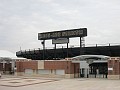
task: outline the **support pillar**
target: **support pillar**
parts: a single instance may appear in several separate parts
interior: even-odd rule
[[[56,43],[55,45],[54,52],[54,57],[56,61]]]
[[[80,56],[82,54],[81,51],[82,45],[82,41],[80,36]]]
[[[67,59],[69,57],[68,54],[68,42],[67,45]]]

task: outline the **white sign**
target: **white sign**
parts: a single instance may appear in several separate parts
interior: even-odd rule
[[[108,68],[108,70],[113,70],[113,68]]]
[[[67,38],[59,38],[57,39],[52,39],[52,44],[60,44],[69,43],[69,39]]]

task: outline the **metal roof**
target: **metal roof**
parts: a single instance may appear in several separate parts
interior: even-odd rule
[[[81,56],[76,56],[71,59],[84,60],[90,59],[97,60],[106,60],[110,57],[109,56],[99,55],[79,55]]]

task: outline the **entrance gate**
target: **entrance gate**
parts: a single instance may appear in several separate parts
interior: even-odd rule
[[[108,66],[107,61],[109,57],[108,56],[98,55],[83,55],[79,56],[73,57],[73,61],[74,59],[76,61],[77,59],[77,63],[79,60],[80,64],[80,77],[87,78],[107,78],[108,70]]]
[[[89,68],[90,66],[89,71],[89,76],[87,77],[92,78],[107,78],[108,70],[107,71],[108,66],[106,61],[106,63],[104,62],[105,63],[101,62],[103,63],[95,63],[89,64]]]

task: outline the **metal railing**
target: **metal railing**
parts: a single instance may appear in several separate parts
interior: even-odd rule
[[[120,46],[120,43],[108,43],[106,44],[86,44],[85,47],[94,47],[107,46]],[[21,54],[21,52],[35,51],[39,50],[43,50],[43,48],[33,48],[35,49],[31,49],[21,50],[17,52],[16,51],[17,55],[20,54]],[[81,46],[79,45],[69,45],[68,49],[69,48],[77,48]],[[60,45],[62,46],[57,46],[57,49],[66,48],[68,47],[66,46],[64,46]],[[45,47],[45,49],[54,49],[54,47]]]

